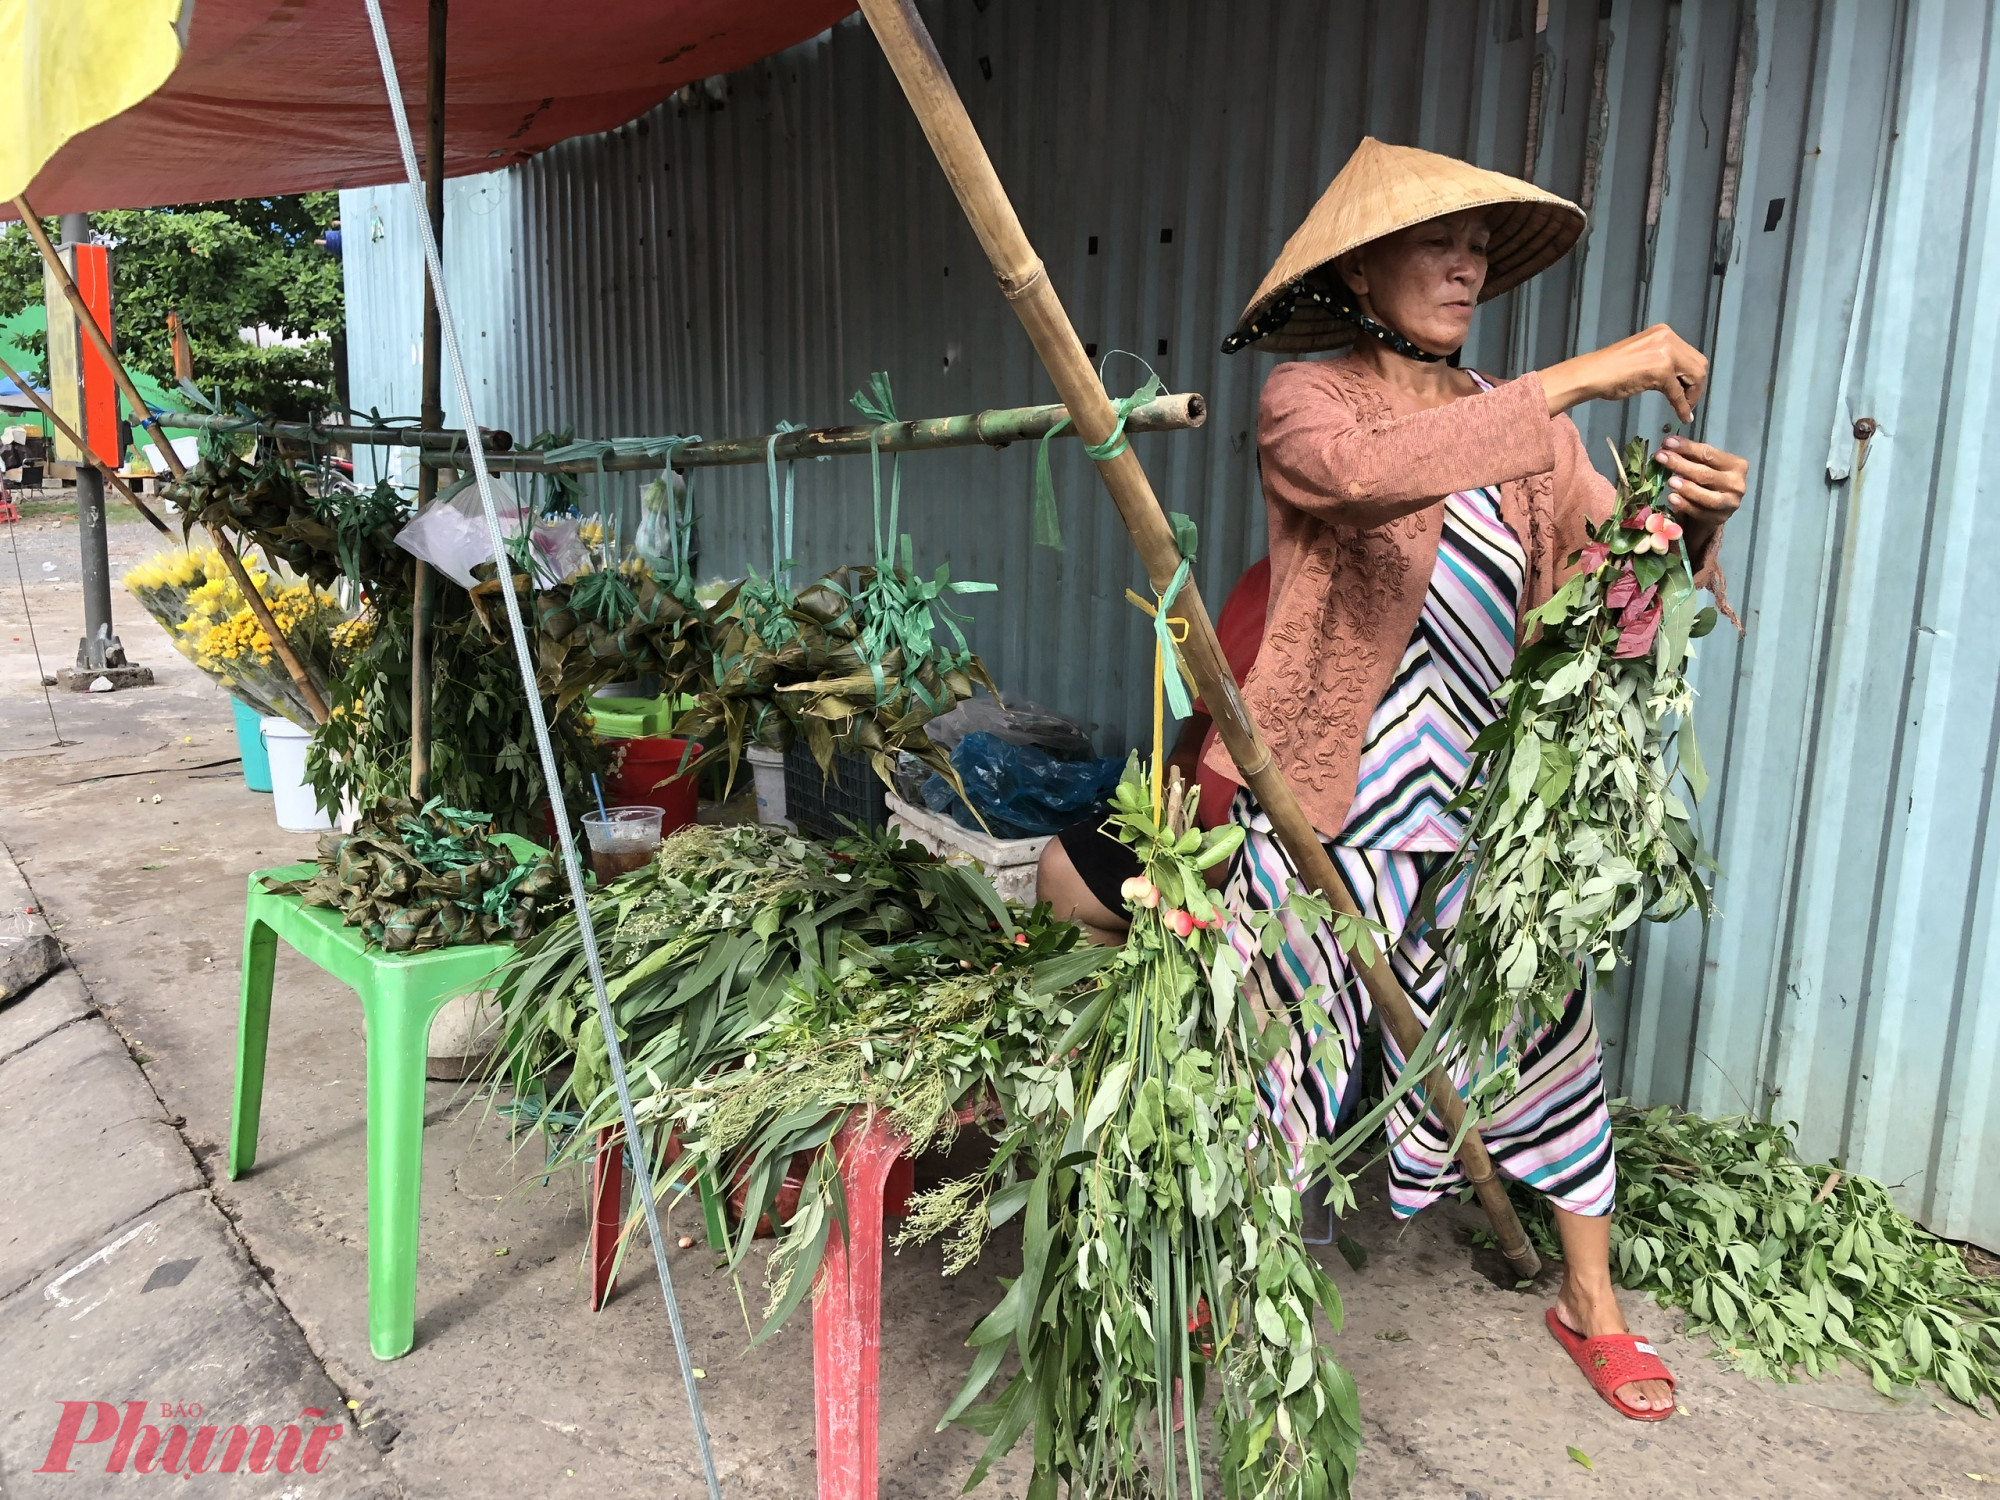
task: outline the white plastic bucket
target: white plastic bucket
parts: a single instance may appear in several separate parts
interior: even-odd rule
[[[750,746],[744,754],[752,769],[758,822],[793,828],[787,814],[787,797],[784,771],[785,752],[758,746]]]
[[[280,828],[298,832],[315,832],[333,828],[332,820],[319,808],[313,791],[305,776],[305,758],[312,733],[281,717],[265,717],[259,723],[269,762],[275,817]]]

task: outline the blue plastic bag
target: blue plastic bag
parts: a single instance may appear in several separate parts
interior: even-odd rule
[[[967,791],[963,801],[941,776],[931,775],[923,787],[923,800],[932,811],[949,814],[962,827],[1009,839],[1051,835],[1074,822],[1110,797],[1122,773],[1125,760],[1116,757],[1065,760],[1037,747],[1011,744],[984,730],[967,734],[951,752],[951,760]],[[986,821],[985,831],[966,803],[968,799]]]

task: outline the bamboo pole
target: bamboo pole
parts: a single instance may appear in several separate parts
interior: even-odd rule
[[[420,806],[428,799],[431,769],[433,693],[429,643],[433,588],[429,564],[418,558],[413,571],[411,639],[411,699],[410,795]],[[444,242],[444,121],[448,0],[429,0],[425,183],[426,209],[434,242],[442,249]],[[443,428],[441,323],[434,286],[427,274],[423,283],[423,328],[420,415],[421,427],[432,432]],[[418,474],[417,508],[420,512],[436,496],[438,471],[421,465]]]
[[[85,461],[92,464],[157,531],[171,539],[172,531],[160,517],[146,505],[115,470],[96,461],[88,446],[77,433],[29,384],[25,377],[0,357],[0,375],[14,382],[38,409],[43,416],[86,456]]]
[[[778,460],[867,455],[872,434],[881,452],[909,452],[984,445],[996,448],[1045,436],[1069,415],[1063,404],[1054,403],[876,425],[856,424],[802,430],[780,435],[775,449]],[[468,449],[461,431],[291,422],[175,412],[166,417],[174,426],[254,435],[311,445],[335,445],[419,448],[426,467],[464,469]],[[1126,430],[1134,434],[1190,430],[1206,424],[1205,398],[1197,393],[1165,394],[1133,409]],[[770,433],[693,442],[674,451],[675,469],[764,463]],[[596,460],[580,459],[552,465],[536,450],[513,450],[511,433],[481,428],[488,465],[493,471],[590,474],[598,471]],[[609,453],[602,462],[605,472],[651,472],[662,466],[658,455]],[[1059,438],[1075,437],[1074,425],[1057,434]]]
[[[177,479],[185,476],[186,468],[166,438],[159,420],[142,399],[124,365],[111,346],[106,331],[100,328],[64,263],[49,240],[36,213],[25,197],[18,197],[13,204],[50,272],[54,275],[83,331],[104,359],[120,391],[134,415],[152,431],[166,464]],[[325,723],[329,715],[323,698],[293,648],[277,626],[266,601],[249,576],[233,544],[217,525],[206,527],[222,559],[318,723]]]
[[[397,447],[435,451],[464,460],[470,452],[464,432],[455,429],[425,430],[384,425],[320,424],[197,413],[169,412],[161,419],[174,427],[263,437],[315,446],[331,445]],[[503,430],[481,428],[479,433],[490,459],[508,452],[512,446],[512,435]]]
[[[780,435],[774,448],[777,460],[867,455],[873,435],[881,452],[891,453],[986,445],[998,447],[1045,436],[1069,415],[1059,403],[876,425],[852,425],[802,430]],[[766,463],[771,434],[697,441],[673,452],[674,469]],[[1196,393],[1166,394],[1132,410],[1126,430],[1135,434],[1200,428],[1207,418],[1204,398]],[[581,459],[552,464],[533,450],[487,455],[492,471],[591,474],[600,469],[596,459]],[[654,471],[663,464],[658,454],[609,454],[602,462],[604,472]],[[423,452],[421,463],[434,468],[462,467],[448,452]],[[1064,428],[1059,437],[1075,436],[1075,425]]]
[[[912,0],[860,0],[860,4],[1007,296],[1087,442],[1107,442],[1116,422],[1112,406],[1009,200]],[[1173,607],[1189,621],[1183,653],[1226,746],[1301,874],[1338,911],[1355,914],[1355,906],[1243,702],[1197,589],[1189,581],[1180,591]],[[1541,1269],[1476,1129],[1466,1123],[1464,1105],[1441,1065],[1425,1076],[1423,1093],[1448,1132],[1461,1135],[1458,1157],[1492,1223],[1503,1253],[1518,1275],[1531,1278]],[[1128,447],[1097,465],[1158,592],[1168,586],[1181,560],[1171,530],[1136,455]],[[1358,968],[1375,1007],[1406,1057],[1415,1053],[1423,1028],[1385,957]]]

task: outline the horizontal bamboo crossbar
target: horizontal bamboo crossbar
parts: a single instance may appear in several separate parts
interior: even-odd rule
[[[788,460],[868,454],[872,436],[879,452],[893,453],[985,445],[996,447],[1046,436],[1068,417],[1067,409],[1059,403],[910,421],[808,429],[772,434],[698,441],[676,450],[671,458],[674,469],[764,463],[770,458]],[[534,452],[489,455],[489,467],[497,471],[584,474],[659,470],[665,460],[662,453],[606,453],[601,462],[588,458],[551,463]],[[1127,421],[1127,432],[1140,433],[1185,430],[1201,426],[1206,420],[1205,400],[1197,393],[1165,395],[1134,408]],[[448,455],[424,453],[422,462],[433,467],[457,467]],[[1059,436],[1075,434],[1071,424]]]
[[[1066,420],[1069,412],[1059,403],[910,421],[803,429],[776,435],[775,458],[787,460],[868,454],[872,436],[880,452],[892,453],[984,445],[998,447],[1019,441],[1040,439]],[[167,412],[163,420],[175,426],[254,434],[305,443],[423,448],[422,461],[427,467],[462,468],[463,433],[369,426],[335,426]],[[1179,431],[1201,427],[1206,421],[1205,399],[1198,393],[1166,394],[1135,407],[1125,423],[1128,433]],[[771,453],[771,434],[697,441],[674,451],[674,468],[764,463]],[[591,474],[601,469],[597,459],[584,458],[551,464],[538,451],[511,451],[511,435],[484,430],[489,469],[511,472]],[[600,466],[603,472],[655,471],[664,464],[663,453],[606,453]],[[667,440],[648,440],[656,449]],[[1059,436],[1075,434],[1071,424]]]
[[[164,410],[156,412],[163,426],[185,429],[241,433],[316,445],[387,446],[443,450],[463,455],[467,452],[463,431],[447,429],[425,431],[417,428],[368,425],[317,424]],[[480,429],[489,456],[511,450],[512,436],[505,431]]]

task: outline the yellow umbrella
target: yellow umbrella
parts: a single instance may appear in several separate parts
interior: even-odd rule
[[[181,38],[176,29],[184,0],[0,0],[0,58],[9,59],[15,87],[0,91],[0,203],[24,195],[40,168],[71,138],[131,108],[165,83],[181,57]]]

